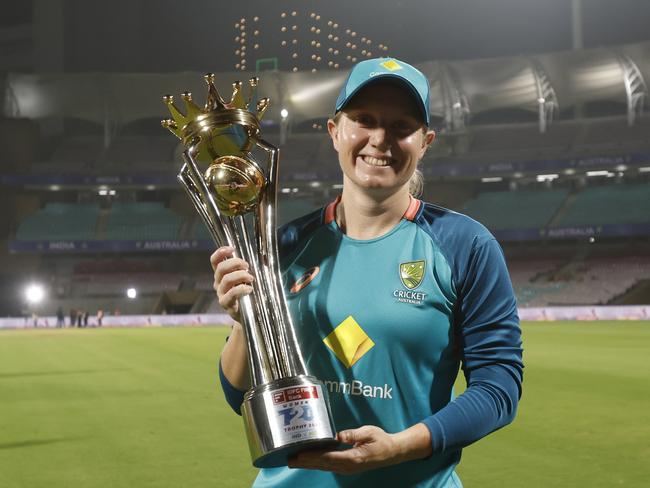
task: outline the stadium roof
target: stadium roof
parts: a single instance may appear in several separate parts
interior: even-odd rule
[[[536,114],[568,109],[583,103],[606,101],[628,106],[628,111],[639,111],[647,94],[647,85],[650,78],[650,41],[641,43],[606,48],[559,52],[527,57],[522,56],[447,62],[431,61],[418,64],[432,83],[431,113],[445,122],[448,128],[462,126],[463,121],[494,110],[515,109]],[[25,74],[9,74],[6,80],[5,115],[38,119],[53,117],[71,117],[102,124],[108,120],[118,127],[140,119],[161,117],[166,113],[160,97],[164,94],[190,90],[199,102],[203,101],[205,90],[202,73],[185,73],[176,74],[126,73],[103,74],[97,73]],[[271,97],[272,103],[266,119],[279,121],[281,108],[287,109],[294,124],[326,118],[332,115],[335,100],[346,73],[338,70],[315,72],[261,72],[260,95]],[[230,82],[249,77],[240,71],[217,74],[217,84],[225,98],[231,93]]]

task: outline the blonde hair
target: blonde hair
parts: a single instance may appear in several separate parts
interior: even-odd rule
[[[424,186],[424,176],[421,170],[417,166],[414,172],[409,181],[409,192],[413,197],[417,198],[421,196],[423,192]],[[418,160],[418,166],[420,163]]]
[[[424,176],[422,172],[419,167],[421,160],[417,162],[417,166],[414,172],[409,181],[409,192],[412,196],[416,198],[421,196],[423,192],[424,186]],[[335,125],[338,125],[340,119],[343,112],[339,110],[332,119]],[[425,135],[426,135],[428,129],[426,125],[423,125],[422,130]]]

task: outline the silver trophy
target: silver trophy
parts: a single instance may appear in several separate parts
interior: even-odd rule
[[[321,381],[308,374],[296,336],[282,288],[276,231],[279,150],[259,137],[261,118],[269,103],[268,98],[256,100],[257,78],[251,79],[248,99],[244,100],[240,82],[234,83],[231,101],[224,102],[214,84],[214,74],[206,74],[208,93],[204,110],[194,103],[189,92],[181,94],[187,112],[184,116],[175,106],[171,95],[162,97],[173,117],[162,121],[162,125],[181,139],[186,149],[183,154],[184,162],[178,177],[217,245],[234,247],[236,255],[248,262],[255,279],[252,293],[240,299],[239,303],[248,349],[248,358],[252,388],[245,394],[242,412],[253,464],[257,467],[285,466],[289,457],[302,450],[332,447],[337,444],[326,389]],[[257,161],[262,158],[252,155],[255,150],[268,158],[265,170]],[[204,172],[200,168],[200,163],[208,167]]]

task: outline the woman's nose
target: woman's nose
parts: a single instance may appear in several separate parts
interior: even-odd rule
[[[379,148],[383,148],[389,146],[388,139],[388,133],[384,127],[376,127],[372,129],[370,141],[372,145]]]

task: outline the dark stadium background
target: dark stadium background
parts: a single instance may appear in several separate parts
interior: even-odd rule
[[[648,487],[648,374],[650,363],[650,2],[645,0],[356,0],[306,1],[0,0],[0,488],[249,486],[254,477],[241,422],[223,400],[218,384],[217,359],[230,328],[199,325],[225,325],[213,292],[209,257],[214,247],[176,178],[182,148],[159,124],[168,115],[161,96],[190,89],[200,104],[205,96],[202,74],[212,71],[225,97],[233,81],[260,76],[260,95],[272,97],[262,130],[267,139],[282,148],[280,219],[284,222],[333,200],[340,190],[339,170],[324,128],[347,69],[365,56],[391,55],[415,64],[432,81],[431,111],[439,139],[423,160],[425,199],[476,217],[493,231],[505,251],[522,315],[525,366],[524,391],[515,423],[464,450],[459,473],[466,487]],[[88,313],[88,329],[69,328],[71,311]],[[65,329],[55,329],[58,308],[65,314]],[[459,395],[465,386],[462,372],[455,387]],[[104,312],[103,327],[98,328],[98,310]]]
[[[64,1],[4,2],[0,28],[0,169],[2,216],[0,224],[0,315],[5,316],[52,316],[58,308],[87,310],[93,320],[96,312],[149,314],[216,312],[207,258],[213,245],[174,178],[179,166],[180,145],[158,125],[166,110],[159,97],[190,88],[199,102],[205,97],[200,75],[213,70],[226,97],[230,83],[256,73],[262,79],[260,92],[273,98],[264,126],[265,137],[282,147],[282,222],[329,202],[338,192],[339,173],[324,128],[343,73],[356,60],[383,54],[403,58],[419,66],[432,81],[432,110],[439,138],[422,165],[427,179],[424,198],[478,218],[496,234],[506,252],[521,306],[649,303],[650,167],[650,119],[647,112],[650,77],[650,3],[638,1],[413,1],[395,2],[316,2],[222,2],[128,1],[98,2]],[[45,297],[38,303],[25,302],[25,286],[41,285]],[[126,298],[126,288],[136,288],[137,299]]]

